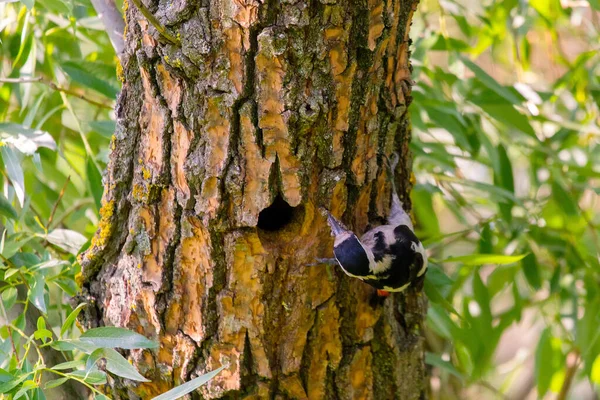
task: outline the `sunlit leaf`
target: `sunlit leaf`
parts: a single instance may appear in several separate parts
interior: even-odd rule
[[[1,296],[4,308],[9,311],[14,305],[17,299],[17,295],[18,293],[16,288],[11,286],[7,288],[3,291]]]
[[[446,259],[441,262],[445,263],[458,262],[462,263],[466,265],[474,266],[479,265],[490,264],[503,265],[515,263],[523,259],[527,255],[519,255],[513,256],[497,254],[471,254],[471,255],[452,257]]]
[[[174,388],[163,394],[152,399],[153,400],[174,400],[179,398],[193,391],[199,387],[203,385],[212,379],[220,373],[226,366],[222,366],[208,373],[200,376],[192,380]]]
[[[28,298],[31,303],[37,308],[44,313],[47,312],[45,299],[44,294],[45,281],[44,276],[40,274],[36,274],[34,277],[28,293]]]
[[[113,349],[109,348],[103,350],[103,355],[106,360],[106,369],[110,372],[120,377],[136,381],[145,382],[151,382],[140,374],[123,356]]]
[[[10,144],[24,154],[31,155],[35,153],[39,147],[45,147],[56,151],[56,143],[51,135],[47,132],[40,130],[31,129],[21,125],[12,123],[0,123],[0,136],[3,142]]]
[[[2,146],[0,149],[3,161],[5,165],[7,174],[10,179],[21,207],[23,206],[25,197],[24,175],[21,163],[21,156],[14,150],[8,146]]]
[[[150,340],[143,336],[137,333],[124,328],[114,327],[100,327],[98,328],[90,329],[80,336],[80,340],[98,347],[130,349],[147,348],[154,348],[158,347],[158,343]]]
[[[87,242],[87,238],[79,233],[71,230],[63,229],[55,229],[46,236],[46,238],[49,242],[76,256],[79,250]]]

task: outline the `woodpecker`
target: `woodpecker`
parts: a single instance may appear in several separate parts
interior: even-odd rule
[[[391,170],[392,194],[390,214],[387,220],[387,224],[376,227],[368,231],[359,239],[356,234],[347,228],[327,211],[327,220],[334,238],[334,259],[317,259],[321,262],[337,263],[347,275],[361,280],[376,288],[378,296],[388,296],[390,292],[399,292],[404,290],[413,282],[424,275],[427,269],[427,257],[424,247],[415,234],[411,218],[403,209],[394,185],[394,171],[399,159],[398,154],[394,154],[392,162],[387,162]]]

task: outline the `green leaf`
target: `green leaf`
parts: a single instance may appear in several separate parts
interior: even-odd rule
[[[429,365],[437,367],[444,371],[453,375],[459,379],[464,382],[465,378],[462,373],[461,373],[448,361],[443,360],[439,355],[429,352],[425,352],[425,363]]]
[[[118,92],[117,88],[99,78],[95,75],[82,68],[79,63],[72,61],[68,61],[60,65],[68,76],[74,81],[80,84],[96,91],[111,99],[115,99]]]
[[[527,281],[535,290],[539,290],[541,288],[541,284],[540,271],[535,254],[531,252],[521,261],[521,264],[523,272]]]
[[[92,385],[101,385],[107,382],[106,374],[104,372],[96,370],[97,371],[92,371],[87,373],[83,370],[79,370],[71,372],[67,376],[78,378],[76,379],[83,380]]]
[[[101,202],[104,188],[102,182],[102,177],[95,164],[90,157],[87,157],[86,166],[87,179],[90,190],[95,202],[97,211],[99,211],[101,207]]]
[[[53,335],[51,331],[47,329],[39,329],[35,331],[34,336],[36,340],[52,338],[52,334]]]
[[[80,248],[87,242],[87,238],[81,234],[77,232],[71,230],[65,229],[56,229],[51,232],[45,237],[49,242],[76,256]]]
[[[92,121],[88,123],[89,128],[107,138],[111,138],[114,133],[116,129],[116,122],[112,120],[106,120],[102,121]]]
[[[566,215],[570,217],[574,217],[578,215],[578,208],[577,204],[571,195],[567,191],[561,183],[556,180],[552,180],[552,194],[555,200],[560,207]]]
[[[87,373],[95,369],[97,369],[96,367],[96,363],[104,357],[103,350],[105,350],[101,348],[97,348],[87,357],[85,369]]]
[[[85,303],[81,303],[71,312],[65,320],[61,328],[60,335],[61,338],[71,327],[75,321],[77,317],[81,311],[87,304]]]
[[[438,304],[432,303],[428,308],[427,317],[428,325],[441,336],[449,340],[455,340],[459,334],[459,329],[455,322],[450,318],[449,314],[444,307]]]
[[[438,219],[433,206],[433,197],[431,192],[421,185],[418,185],[412,190],[411,197],[415,206],[414,209],[415,214],[419,223],[416,225],[421,229],[422,229],[427,236],[436,236],[440,234],[440,228]]]
[[[124,328],[114,327],[100,327],[98,328],[90,329],[80,336],[80,340],[100,348],[117,348],[128,349],[151,348],[158,348],[158,343],[150,340],[143,336],[137,333]]]
[[[7,289],[2,292],[2,301],[5,309],[8,310],[12,308],[16,302],[17,298],[18,290],[14,287],[8,287]]]
[[[460,317],[460,314],[456,311],[452,305],[440,292],[438,288],[427,279],[425,279],[424,285],[423,289],[429,300],[431,302],[434,304],[438,304],[449,312],[454,314]]]
[[[469,99],[475,104],[482,108],[489,116],[507,126],[515,128],[524,133],[532,137],[536,137],[535,132],[531,125],[528,117],[517,110],[512,104],[492,103],[484,101],[478,101],[478,99]]]
[[[77,349],[87,354],[90,354],[98,348],[98,346],[78,340],[58,340],[51,343],[51,347],[56,350],[63,351],[71,351]]]
[[[514,179],[512,169],[512,165],[505,148],[503,145],[498,145],[497,150],[499,161],[499,170],[495,171],[494,178],[495,183],[510,192],[514,194]],[[500,202],[499,207],[504,219],[508,221],[512,221],[512,210],[513,202]]]
[[[212,379],[220,372],[226,367],[222,366],[217,369],[196,378],[172,389],[167,392],[160,395],[151,400],[174,400],[184,396],[185,395],[192,392]]]
[[[76,360],[74,361],[70,361],[58,364],[53,366],[52,369],[57,371],[61,370],[72,369],[76,369],[81,367],[85,365],[85,362],[82,360]]]
[[[21,3],[25,5],[28,10],[30,10],[34,7],[35,3],[35,0],[20,0]]]
[[[503,265],[511,264],[519,261],[523,259],[527,254],[521,255],[512,256],[496,254],[473,254],[465,256],[451,257],[446,259],[441,262],[445,263],[456,262],[460,262],[464,264],[464,265],[473,266],[488,264],[492,264]]]
[[[29,373],[25,373],[22,375],[18,377],[0,384],[0,393],[6,393],[10,391],[17,386],[22,382],[26,380],[31,373],[30,371]]]
[[[37,308],[45,314],[47,311],[46,307],[46,303],[44,295],[44,291],[45,281],[44,276],[40,274],[36,274],[33,281],[33,284],[30,284],[30,288],[28,294],[28,298],[31,303]]]
[[[512,104],[521,104],[521,99],[515,94],[512,91],[501,85],[492,77],[486,73],[483,69],[474,63],[464,56],[459,55],[459,59],[463,62],[464,65],[474,73],[476,78],[484,85],[489,89],[493,91],[500,96]]]
[[[540,397],[544,396],[550,387],[554,376],[564,365],[564,357],[561,352],[559,339],[553,338],[551,333],[550,328],[546,328],[543,332],[538,343],[535,360],[536,371],[535,371],[538,393]]]
[[[597,384],[600,384],[600,355],[598,355],[595,359],[592,365],[590,376],[591,381]]]
[[[151,382],[140,374],[123,356],[113,349],[108,348],[103,350],[103,355],[106,360],[106,369],[110,372],[120,377],[136,381],[145,382]]]
[[[18,219],[18,215],[16,211],[12,205],[6,198],[4,194],[0,193],[0,215],[2,215],[6,217],[11,219],[16,220]]]
[[[21,207],[23,207],[25,196],[24,177],[20,155],[10,147],[6,146],[1,146],[0,150],[7,174],[12,184]]]
[[[65,377],[49,381],[45,384],[44,389],[51,389],[59,386],[63,384],[69,380],[71,378]]]

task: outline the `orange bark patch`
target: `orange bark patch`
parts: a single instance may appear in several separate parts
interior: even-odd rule
[[[161,170],[163,162],[163,135],[165,123],[165,117],[162,109],[153,93],[149,73],[144,68],[140,68],[140,72],[144,90],[144,101],[139,119],[139,122],[142,133],[141,144],[142,152],[141,152],[143,159],[141,163],[150,170],[152,176],[158,176]]]
[[[369,20],[369,25],[368,46],[371,51],[375,50],[376,46],[376,41],[381,35],[384,29],[383,14],[383,2],[379,0],[369,0],[369,7],[370,11]]]
[[[207,106],[205,136],[207,144],[205,154],[205,167],[207,176],[219,176],[224,169],[227,156],[229,141],[230,121],[230,107],[226,106],[221,98],[215,97],[211,97],[208,101]]]
[[[280,382],[281,388],[284,393],[289,397],[287,398],[296,399],[306,399],[308,398],[304,389],[301,382],[300,378],[296,375],[292,375],[283,378]]]
[[[163,189],[161,196],[161,200],[156,213],[159,219],[158,234],[155,231],[155,220],[156,216],[147,208],[141,208],[139,215],[144,221],[146,231],[151,240],[151,253],[144,257],[143,272],[142,278],[144,282],[151,284],[153,289],[157,291],[162,284],[162,278],[164,261],[164,257],[173,237],[175,227],[173,219],[174,213],[174,189]]]
[[[319,310],[316,325],[314,329],[316,337],[314,342],[319,344],[312,348],[313,353],[310,359],[308,375],[310,377],[307,387],[309,399],[321,399],[325,398],[326,390],[326,378],[328,365],[335,370],[338,367],[342,353],[342,346],[339,334],[339,312],[334,302],[330,301],[323,309]]]
[[[291,153],[289,133],[287,126],[287,115],[284,111],[284,100],[283,81],[285,74],[285,66],[277,55],[273,53],[273,38],[269,35],[276,35],[267,28],[259,37],[259,49],[256,59],[256,66],[258,82],[259,104],[259,126],[263,131],[263,141],[265,148],[265,158],[274,163],[277,156],[279,160],[283,192],[282,195],[291,206],[297,206],[301,200],[300,184],[298,176],[299,163],[296,157]]]
[[[366,227],[368,224],[368,218],[367,211],[369,208],[370,197],[370,193],[372,188],[371,183],[368,183],[361,192],[357,201],[355,205],[354,222],[355,229],[359,232],[364,232]]]
[[[261,150],[256,143],[256,134],[254,126],[252,122],[249,109],[243,109],[240,117],[241,131],[241,143],[240,143],[244,158],[242,162],[244,180],[243,195],[241,206],[235,209],[238,213],[237,220],[244,225],[251,226],[255,226],[258,220],[258,216],[261,210],[268,206],[270,200],[269,185],[269,176],[272,163],[267,160],[262,158]]]
[[[202,311],[204,298],[208,297],[208,292],[213,283],[213,266],[210,251],[211,247],[210,238],[208,232],[193,216],[188,219],[182,221],[182,238],[180,246],[177,248],[173,282],[173,296],[166,318],[167,332],[173,334],[180,328],[184,333],[197,342],[201,342],[204,337],[203,318]]]
[[[163,64],[158,64],[156,68],[157,70],[159,79],[158,80],[161,90],[161,94],[165,99],[173,117],[177,117],[178,115],[177,109],[180,103],[182,94],[182,90],[181,85],[177,79],[173,78],[169,72]]]
[[[227,289],[219,297],[218,302],[220,319],[219,326],[219,336],[222,343],[230,344],[235,351],[230,355],[243,354],[246,334],[250,343],[252,355],[258,374],[267,378],[272,377],[269,364],[262,341],[264,334],[263,325],[261,321],[265,312],[261,297],[263,290],[263,286],[258,274],[264,270],[266,252],[263,248],[256,233],[250,233],[244,236],[237,234],[226,237],[226,248],[231,249],[228,253],[227,262],[231,267],[229,272]]]
[[[228,76],[237,92],[237,96],[241,94],[243,90],[244,69],[243,58],[242,35],[243,34],[242,30],[237,24],[228,29],[224,33],[226,38],[225,43],[230,65],[229,68]]]
[[[215,217],[219,206],[221,197],[220,196],[219,184],[220,180],[216,177],[209,177],[202,182],[201,193],[197,200],[196,211],[199,213],[203,214],[202,222],[207,225],[209,219],[211,219]]]
[[[364,400],[369,400],[373,399],[373,384],[371,347],[364,347],[357,350],[353,356],[349,365],[342,370],[341,375],[342,380],[350,384],[344,388],[345,398],[359,399]]]
[[[185,173],[184,167],[191,141],[193,137],[193,132],[187,130],[183,124],[178,121],[174,121],[174,134],[172,138],[171,164],[172,168],[172,174],[174,178],[174,183],[177,190],[178,198],[183,205],[190,196],[190,191]]]

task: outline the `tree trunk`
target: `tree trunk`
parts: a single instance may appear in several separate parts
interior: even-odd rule
[[[325,207],[360,235],[371,225],[381,224],[390,204],[390,181],[383,157],[397,150],[402,158],[395,175],[402,199],[410,189],[410,123],[406,112],[410,101],[409,25],[418,0],[355,0],[285,1],[225,0],[219,1],[155,0],[144,4],[161,24],[150,23],[132,3],[127,9],[126,47],[122,59],[123,88],[116,108],[117,128],[112,144],[99,230],[82,260],[85,292],[94,305],[86,314],[87,326],[108,325],[128,327],[160,342],[160,349],[130,352],[135,364],[152,383],[138,384],[120,379],[111,383],[113,397],[147,399],[226,363],[229,367],[193,395],[207,399],[418,399],[427,397],[421,331],[425,306],[424,296],[413,288],[378,303],[373,301],[374,288],[346,276],[338,267],[306,266],[318,257],[331,257],[333,241],[321,208]]]

